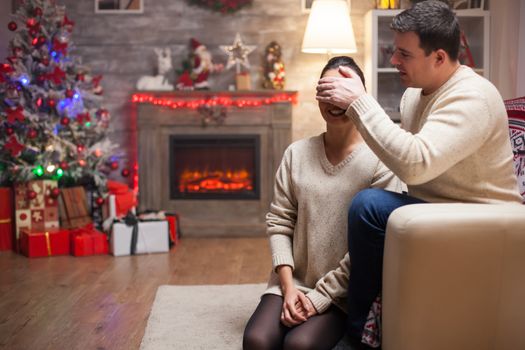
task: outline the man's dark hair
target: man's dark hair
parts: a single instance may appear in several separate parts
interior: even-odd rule
[[[329,70],[333,69],[337,69],[341,66],[349,67],[350,68],[357,73],[366,89],[364,74],[360,68],[351,57],[345,56],[337,56],[331,58],[326,64],[321,73],[321,77]]]
[[[451,60],[456,61],[459,53],[460,39],[460,28],[458,20],[455,14],[446,2],[434,0],[426,0],[415,4],[410,8],[404,11],[393,18],[390,28],[400,33],[411,32],[415,32],[418,36],[420,40],[420,46],[424,51],[427,56],[434,50],[442,49],[447,52]]]

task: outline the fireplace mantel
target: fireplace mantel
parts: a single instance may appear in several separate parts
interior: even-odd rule
[[[296,98],[296,92],[263,90],[259,91],[196,91],[166,92],[137,92],[133,96],[137,114],[139,183],[139,201],[141,210],[150,209],[173,211],[179,213],[181,220],[181,230],[185,236],[251,236],[265,234],[265,218],[273,193],[273,179],[283,153],[291,141],[292,106]],[[260,135],[260,198],[256,200],[219,200],[215,199],[199,200],[178,200],[170,198],[170,169],[169,164],[170,136],[175,135]]]

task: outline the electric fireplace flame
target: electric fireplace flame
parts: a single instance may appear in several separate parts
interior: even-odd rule
[[[244,169],[240,170],[212,170],[214,171],[184,170],[181,174],[179,180],[179,192],[182,193],[233,193],[253,190],[253,185],[252,174]]]

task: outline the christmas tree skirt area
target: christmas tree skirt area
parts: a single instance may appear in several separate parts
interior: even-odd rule
[[[242,349],[242,336],[246,323],[258,304],[260,296],[266,288],[266,284],[241,284],[239,285],[209,285],[185,286],[163,285],[158,288],[140,348],[142,350],[183,349],[202,349],[229,350]],[[345,349],[355,350],[344,339],[334,349],[341,350]]]

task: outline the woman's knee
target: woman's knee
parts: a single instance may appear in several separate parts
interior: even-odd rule
[[[302,333],[300,334],[296,334],[290,335],[285,338],[283,346],[283,350],[314,350],[320,348],[318,343],[319,339],[316,341],[306,334]]]
[[[275,349],[275,340],[264,332],[258,331],[251,328],[246,328],[243,337],[243,350],[271,350]]]

